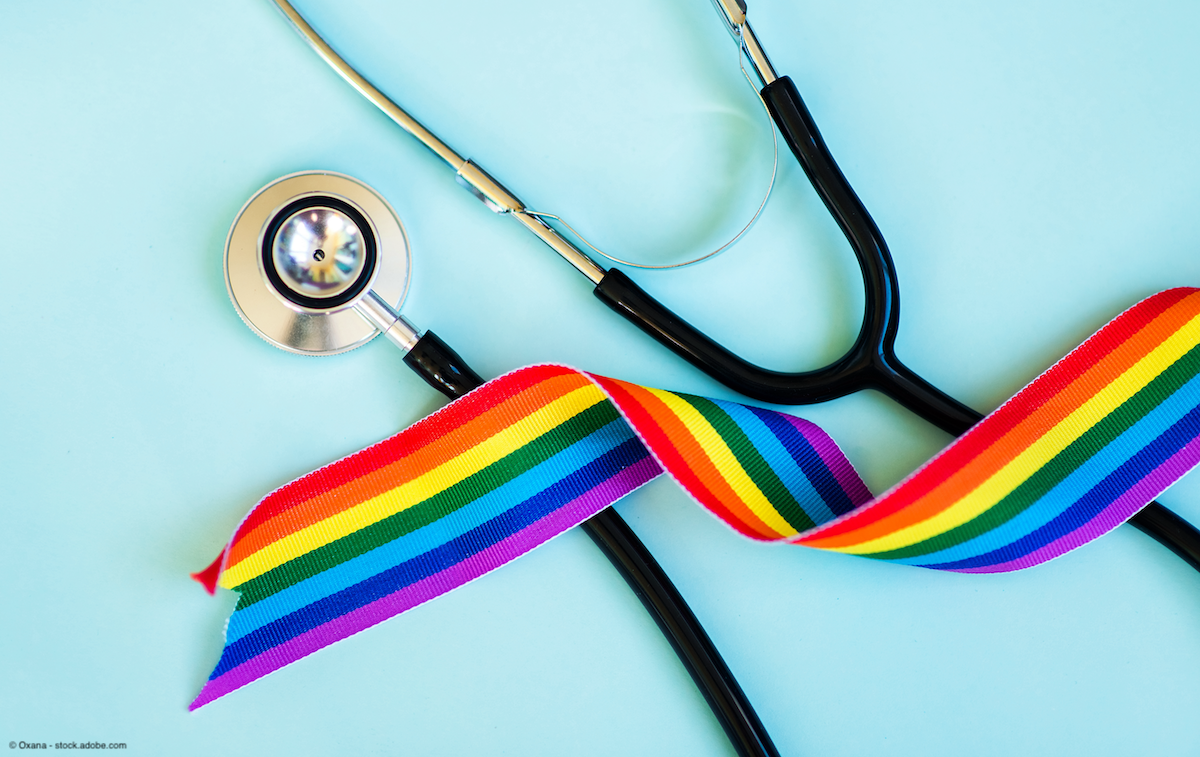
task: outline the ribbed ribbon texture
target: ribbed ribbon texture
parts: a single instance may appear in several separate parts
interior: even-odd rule
[[[1200,289],[1176,289],[1155,295],[1120,316],[888,493],[874,499],[838,446],[817,426],[789,415],[729,402],[654,389],[553,365],[528,366],[495,380],[400,433],[288,484],[264,498],[246,517],[215,564],[200,579],[240,592],[219,663],[190,709],[199,707],[302,657],[471,581],[584,521],[665,471],[713,514],[746,536],[854,554],[903,564],[962,572],[1001,572],[1034,566],[1090,541],[1128,519],[1200,461]]]

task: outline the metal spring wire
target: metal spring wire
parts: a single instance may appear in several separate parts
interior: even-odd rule
[[[592,244],[579,232],[561,217],[551,213],[529,210],[519,211],[527,215],[543,219],[552,219],[565,228],[573,236],[594,252],[615,263],[645,270],[665,270],[687,267],[712,258],[724,252],[738,242],[756,223],[766,206],[772,193],[778,170],[778,138],[768,106],[745,68],[745,59],[748,54],[743,33],[744,23],[736,27],[736,35],[739,42],[738,47],[739,69],[764,109],[773,142],[773,162],[771,175],[765,195],[751,219],[734,237],[713,251],[687,261],[660,265],[641,263],[620,258],[603,251]]]

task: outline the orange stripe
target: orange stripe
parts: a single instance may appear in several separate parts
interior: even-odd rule
[[[925,494],[905,507],[854,529],[834,535],[814,534],[812,538],[797,540],[808,546],[831,548],[847,546],[878,538],[928,519],[952,506],[992,476],[1028,447],[1047,434],[1072,413],[1143,358],[1195,316],[1200,292],[1185,298],[1159,316],[1052,397],[1006,434]],[[888,497],[901,496],[904,488],[929,486],[923,472]]]
[[[487,411],[494,402],[490,395],[472,393],[410,427],[407,434],[397,434],[368,448],[369,452],[355,453],[353,471],[346,466],[325,466],[312,474],[304,476],[275,491],[258,503],[239,526],[231,542],[292,506],[367,473],[398,458],[409,454],[452,429]],[[505,396],[511,396],[548,378],[575,372],[562,366],[540,365],[519,369],[505,376]]]
[[[648,407],[640,402],[632,391],[643,387],[589,373],[629,421],[646,447],[654,452],[658,464],[664,469],[669,469],[685,491],[737,531],[745,536],[759,540],[773,539],[752,528],[740,520],[705,488],[698,478],[694,476],[686,461],[680,455]]]
[[[685,467],[703,487],[703,492],[716,501],[703,502],[704,498],[693,493],[708,509],[716,511],[724,510],[730,513],[749,530],[761,535],[762,539],[779,539],[782,535],[761,520],[734,491],[716,469],[702,445],[687,429],[675,413],[658,398],[641,386],[621,382],[632,398],[642,406],[667,438],[675,453],[687,461]],[[673,466],[667,470],[679,470]]]
[[[1086,341],[1083,347],[1076,349],[1040,376],[1034,385],[1028,386],[1017,395],[1016,401],[1007,402],[976,427],[923,466],[921,475],[904,483],[887,498],[820,527],[821,536],[831,536],[852,531],[864,524],[889,515],[916,501],[944,479],[979,455],[1039,408],[1047,397],[1063,389],[1088,369],[1141,331],[1170,308],[1198,290],[1194,288],[1177,288],[1160,293],[1139,303],[1119,316]]]
[[[269,544],[416,478],[462,453],[471,446],[500,432],[549,403],[573,390],[590,383],[586,377],[575,372],[549,378],[525,389],[411,453],[364,475],[296,504],[238,537],[231,550],[228,565],[232,566]]]

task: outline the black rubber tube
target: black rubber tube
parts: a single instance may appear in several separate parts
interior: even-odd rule
[[[703,627],[672,582],[647,548],[615,510],[608,508],[582,524],[584,530],[603,552],[639,598],[675,651],[705,698],[738,754],[744,757],[778,757],[778,753],[761,721]],[[432,332],[427,332],[403,360],[428,383],[449,398],[455,399],[485,383],[456,352]]]
[[[787,373],[765,369],[746,361],[708,337],[656,300],[620,271],[612,268],[593,291],[599,299],[652,337],[725,386],[751,398],[775,404],[800,405],[826,401],[868,388],[883,392],[924,419],[957,437],[983,417],[933,386],[902,364],[893,350],[900,317],[899,285],[894,263],[880,231],[835,162],[801,97],[789,77],[781,77],[765,87],[761,93],[778,129],[856,254],[865,287],[865,309],[859,333],[847,353],[826,367],[814,371]],[[1128,521],[1200,571],[1200,530],[1155,501]]]
[[[958,437],[984,417],[940,391],[903,365],[893,351],[899,323],[900,308],[898,278],[890,254],[880,232],[833,158],[790,77],[782,77],[763,88],[762,94],[782,135],[855,250],[868,288],[878,291],[879,307],[865,314],[858,341],[865,347],[874,341],[879,346],[869,354],[870,368],[865,371],[864,383],[885,393],[931,423]],[[1195,569],[1200,572],[1200,530],[1155,500],[1130,519],[1129,523],[1165,546]]]
[[[455,399],[464,395],[486,382],[448,345],[433,332],[429,330],[420,338],[415,346],[404,357],[405,363],[431,386],[449,398]]]

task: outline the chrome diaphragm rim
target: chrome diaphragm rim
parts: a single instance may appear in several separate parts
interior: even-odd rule
[[[260,337],[283,350],[304,355],[325,355],[342,353],[363,345],[379,331],[353,308],[354,303],[371,290],[399,311],[408,292],[412,261],[404,228],[390,204],[369,186],[347,175],[326,171],[307,171],[284,176],[261,188],[240,210],[227,237],[225,251],[225,276],[228,293],[240,317]],[[284,281],[273,282],[264,261],[266,245],[272,245],[280,224],[294,213],[298,203],[310,203],[308,207],[332,206],[354,218],[366,245],[368,239],[375,252],[372,266],[364,265],[353,285],[340,290],[334,298],[300,296]]]

